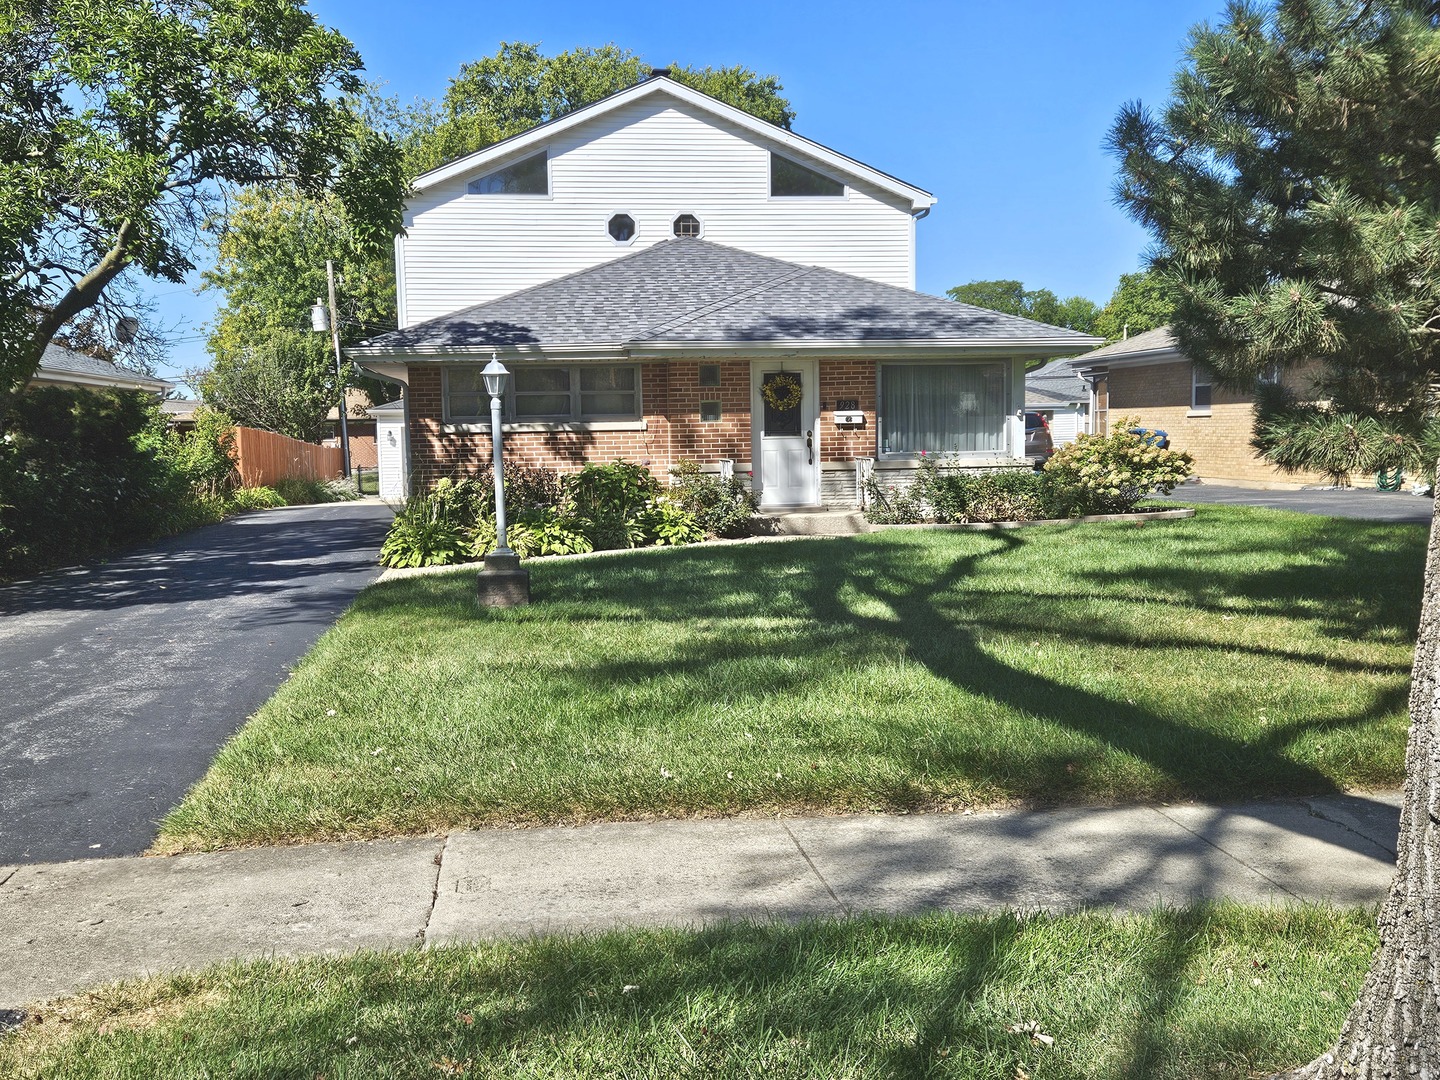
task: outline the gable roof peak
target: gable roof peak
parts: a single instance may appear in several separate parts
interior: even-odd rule
[[[761,140],[780,145],[791,152],[817,161],[850,178],[859,180],[911,202],[911,213],[926,211],[937,201],[933,194],[778,125],[762,119],[675,80],[666,69],[654,69],[650,77],[599,100],[428,171],[415,179],[411,188],[421,192],[457,178],[484,170],[500,159],[509,157],[633,102],[656,95],[666,95],[700,111],[744,129]]]

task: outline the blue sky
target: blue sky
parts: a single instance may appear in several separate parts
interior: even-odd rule
[[[889,2],[749,0],[688,4],[672,0],[621,2],[565,0],[512,4],[427,0],[398,5],[391,0],[311,0],[317,18],[350,36],[366,61],[367,75],[403,100],[439,96],[462,63],[494,52],[502,41],[538,41],[547,53],[612,42],[639,53],[649,64],[742,65],[779,77],[796,112],[795,131],[935,193],[939,202],[918,228],[917,287],[932,294],[974,279],[1011,278],[1067,296],[1079,293],[1104,304],[1121,274],[1138,268],[1148,237],[1111,203],[1115,164],[1102,146],[1117,109],[1128,99],[1163,104],[1191,25],[1220,17],[1223,0],[1119,0],[1064,3],[1051,0],[893,0]],[[178,336],[165,376],[206,365],[202,324],[213,315],[215,297],[162,283],[154,289],[162,320]]]

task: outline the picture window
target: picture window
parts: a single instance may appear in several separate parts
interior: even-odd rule
[[[845,193],[844,185],[817,171],[771,152],[770,156],[771,168],[771,197],[843,197]]]
[[[488,195],[548,195],[548,176],[547,153],[543,151],[475,180],[468,185],[468,190],[471,194]]]

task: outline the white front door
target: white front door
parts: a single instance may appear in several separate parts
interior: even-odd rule
[[[752,366],[752,453],[754,485],[760,496],[762,510],[820,505],[820,461],[817,363],[813,361],[756,361]]]

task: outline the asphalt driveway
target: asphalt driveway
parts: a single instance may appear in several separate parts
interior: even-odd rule
[[[1205,483],[1186,483],[1175,489],[1169,499],[1177,503],[1212,503],[1253,506],[1319,515],[1402,523],[1429,523],[1434,509],[1434,499],[1403,493],[1394,493],[1362,488],[1331,489],[1271,490],[1252,489]]]
[[[203,773],[219,746],[272,694],[301,655],[379,572],[375,557],[392,512],[382,504],[362,502],[291,508],[247,514],[161,542],[96,567],[59,572],[0,589],[0,865],[137,854],[153,840],[156,822]]]

